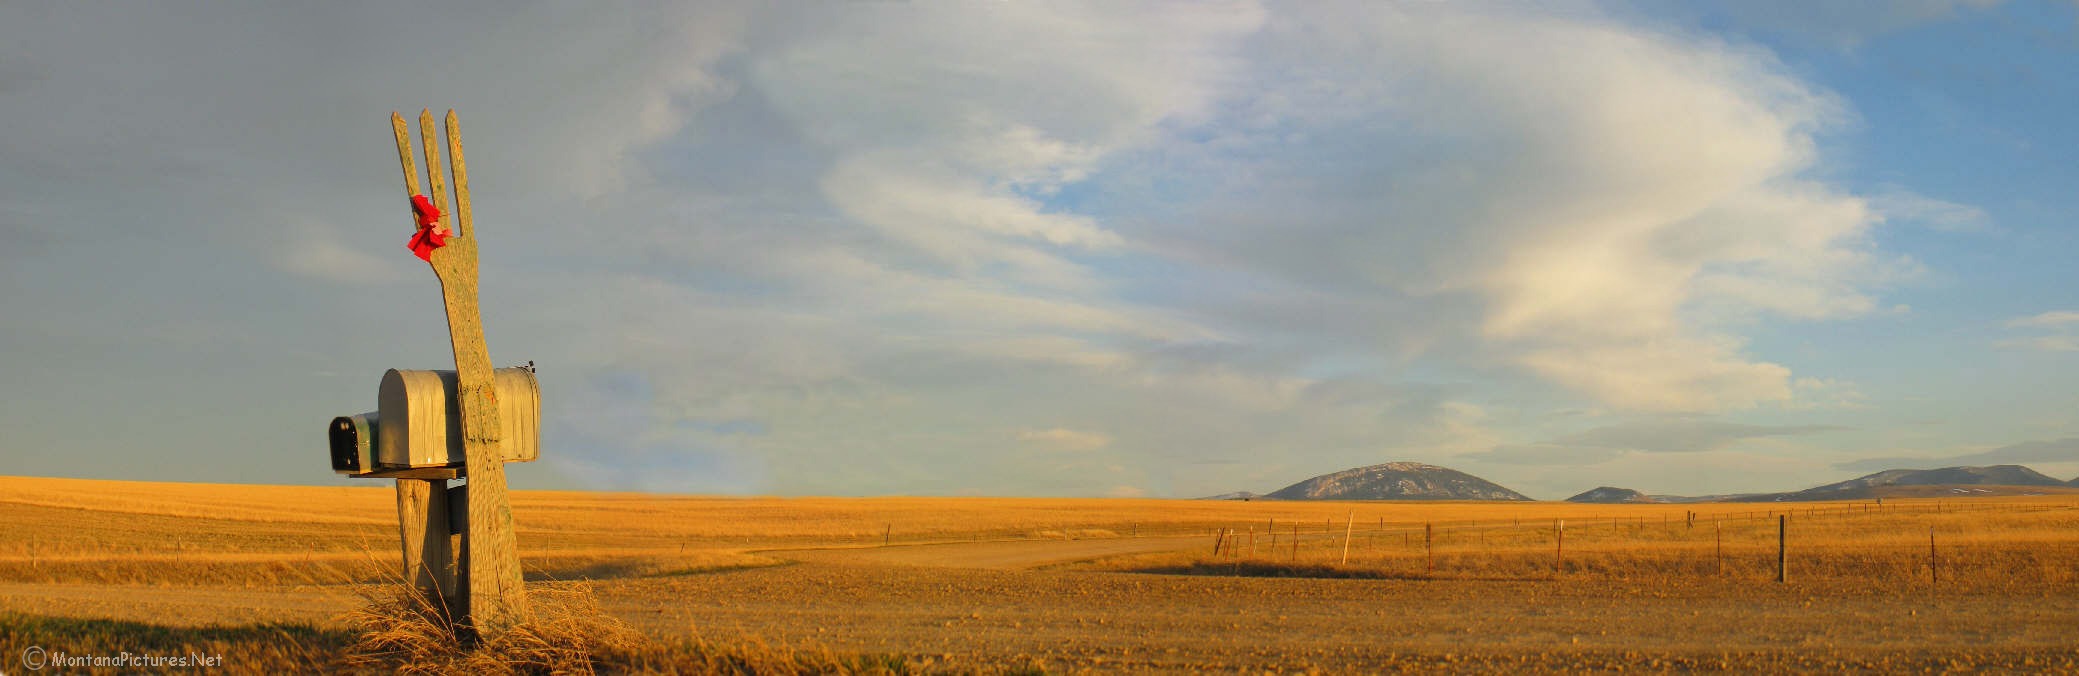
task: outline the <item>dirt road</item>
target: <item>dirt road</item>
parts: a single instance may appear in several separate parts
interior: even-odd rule
[[[1152,537],[1148,538],[1113,538],[1062,540],[1032,540],[963,542],[856,548],[774,550],[760,553],[783,559],[816,562],[1011,570],[1028,569],[1133,554],[1173,551],[1202,546],[1208,539],[1201,537]]]

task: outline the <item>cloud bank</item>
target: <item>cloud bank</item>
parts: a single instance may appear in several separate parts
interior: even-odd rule
[[[21,130],[0,140],[0,240],[41,250],[39,260],[9,271],[48,283],[70,268],[175,274],[196,299],[176,314],[107,288],[61,285],[0,298],[0,315],[37,318],[7,346],[40,355],[120,325],[176,333],[190,320],[248,343],[179,354],[221,366],[207,388],[298,391],[281,373],[366,373],[445,359],[430,279],[411,266],[382,117],[388,110],[454,104],[469,130],[493,353],[543,363],[547,468],[583,486],[725,492],[1205,495],[1389,459],[1518,463],[1506,449],[1540,437],[1587,462],[1624,450],[1710,451],[1740,439],[1824,430],[1730,424],[1534,435],[1509,428],[1527,409],[1589,406],[1616,414],[1721,413],[1798,404],[1791,368],[1748,352],[1745,330],[1765,323],[1837,320],[1872,313],[1882,288],[1914,267],[1872,243],[1885,209],[1817,175],[1825,136],[1853,114],[1756,47],[1588,11],[1419,4],[1263,6],[1235,4],[845,5],[816,9],[695,6],[610,18],[540,6],[487,18],[458,8],[399,25],[394,8],[344,6],[303,14],[50,8],[0,30],[0,110]],[[272,417],[317,420],[357,405],[358,393],[267,401]],[[1969,220],[1968,207],[1893,197],[1891,209]],[[301,471],[300,463],[254,453],[243,465],[264,479]],[[292,447],[306,435],[298,428],[257,433],[254,448]],[[90,225],[54,234],[30,226],[57,212]],[[82,176],[126,199],[96,202],[65,178]],[[27,382],[58,383],[66,361],[23,370]]]

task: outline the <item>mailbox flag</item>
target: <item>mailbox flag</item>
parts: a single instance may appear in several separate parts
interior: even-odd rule
[[[441,212],[424,194],[414,194],[411,199],[415,219],[418,225],[418,229],[409,241],[408,246],[418,258],[430,262],[430,256],[434,249],[444,246],[449,231],[440,225]]]

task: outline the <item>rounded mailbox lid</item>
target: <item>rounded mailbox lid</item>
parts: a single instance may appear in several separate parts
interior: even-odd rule
[[[384,374],[378,393],[379,413],[384,421],[378,432],[375,455],[384,467],[434,467],[463,465],[466,458],[458,406],[459,379],[453,370],[389,370]],[[499,443],[502,457],[509,462],[527,462],[539,457],[540,390],[534,372],[521,366],[494,370],[494,384],[500,427]]]

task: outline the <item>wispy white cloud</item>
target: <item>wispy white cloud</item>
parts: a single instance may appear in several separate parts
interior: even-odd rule
[[[1034,443],[1044,447],[1066,451],[1089,451],[1103,448],[1112,444],[1112,437],[1101,433],[1081,431],[1058,427],[1046,429],[1030,429],[1021,431],[1016,435],[1019,441]]]
[[[1728,0],[1691,4],[1690,9],[1723,16],[1735,24],[1774,32],[1832,48],[1852,50],[1873,39],[1912,28],[1942,21],[2001,4],[2004,0],[1901,0],[1883,3],[1870,3],[1853,0]]]
[[[2054,310],[2026,317],[2022,317],[2008,320],[2005,325],[2010,328],[2061,327],[2079,322],[2079,311],[2061,310]]]
[[[1811,434],[1844,429],[1836,426],[1820,425],[1767,426],[1707,420],[1671,420],[1673,421],[1633,423],[1600,427],[1559,437],[1553,440],[1554,444],[1656,452],[1698,452],[1722,449],[1740,440],[1767,437]]]
[[[361,286],[394,283],[408,278],[405,266],[390,250],[387,258],[370,251],[345,245],[331,228],[302,228],[294,240],[286,243],[279,251],[272,252],[266,259],[280,270],[331,283]]]
[[[2006,339],[1996,341],[1994,345],[2001,348],[2012,349],[2021,349],[2051,352],[2066,352],[2079,351],[2079,336],[2063,335],[2053,335]]]
[[[2034,440],[2002,446],[1978,452],[1941,456],[1865,458],[1836,464],[1839,469],[1855,471],[1879,471],[1891,469],[1932,469],[1941,467],[2033,463],[2064,463],[2079,462],[2079,438],[2063,438],[2051,440]]]
[[[1987,232],[1993,228],[1991,217],[1983,210],[1974,206],[1934,198],[1896,188],[1871,196],[1872,207],[1888,221],[1915,224],[1942,232],[1968,233]]]
[[[1999,339],[1993,343],[1996,348],[2053,352],[2068,352],[2079,351],[2079,333],[2074,333],[2075,324],[2079,324],[2079,311],[2053,310],[2030,316],[2014,318],[2003,323],[2005,327],[2038,334]]]
[[[1855,383],[1838,379],[1804,377],[1793,380],[1794,397],[1785,407],[1795,409],[1836,409],[1851,410],[1868,408],[1868,398]]]

